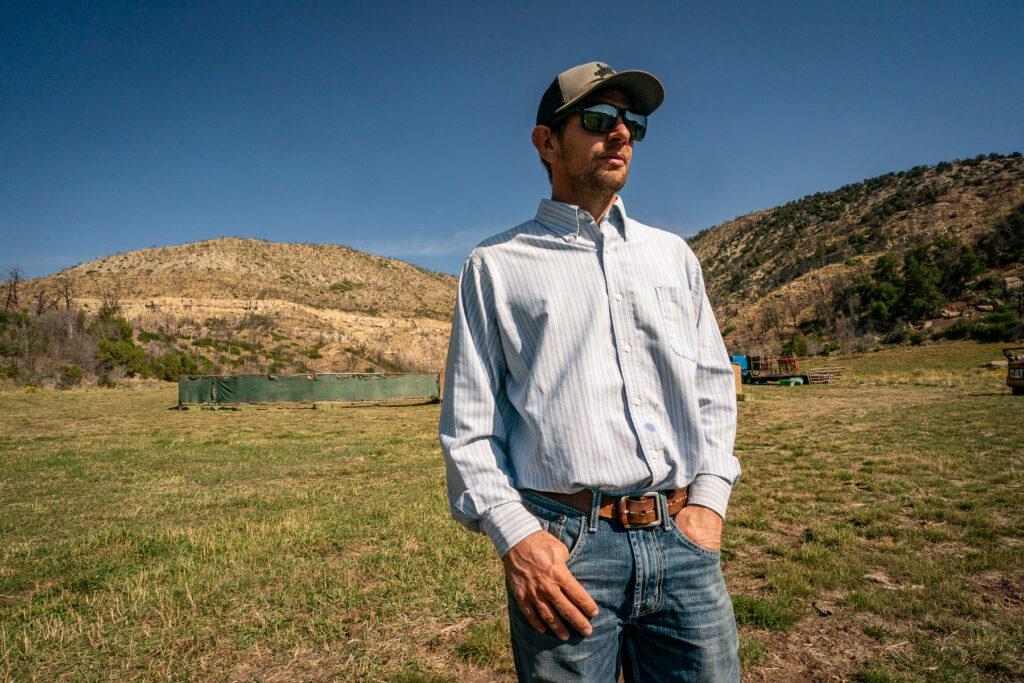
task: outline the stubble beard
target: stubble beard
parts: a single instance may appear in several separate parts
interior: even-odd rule
[[[593,158],[585,168],[579,169],[571,169],[568,175],[573,185],[576,196],[592,198],[604,202],[610,199],[625,186],[628,174],[628,167],[621,169],[611,169],[599,168],[603,161],[599,158]]]

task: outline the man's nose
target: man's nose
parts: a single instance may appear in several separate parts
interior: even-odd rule
[[[609,139],[617,139],[623,142],[630,141],[631,137],[630,132],[621,115],[620,114],[617,118],[616,124],[608,134]]]

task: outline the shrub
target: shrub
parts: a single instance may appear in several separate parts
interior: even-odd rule
[[[176,381],[181,375],[195,375],[200,374],[199,364],[196,357],[176,350],[171,350],[151,362],[152,374],[157,378],[169,381]]]
[[[906,329],[898,329],[890,332],[883,336],[882,342],[886,344],[896,344],[900,345],[908,343],[908,333]]]
[[[249,313],[241,318],[236,325],[236,329],[240,331],[248,329],[270,329],[274,324],[275,320],[273,316],[265,314]]]
[[[131,373],[146,374],[147,366],[147,356],[143,350],[130,341],[124,340],[118,340],[100,339],[97,356],[102,363],[110,368],[121,367]]]
[[[102,339],[116,341],[132,339],[132,328],[125,318],[116,315],[112,309],[107,308],[103,308],[98,314],[91,327],[91,331]]]
[[[975,337],[975,324],[972,320],[965,318],[960,318],[944,330],[936,335],[936,338],[953,340],[960,339],[967,339]]]
[[[62,365],[59,369],[59,375],[57,385],[58,389],[69,389],[80,384],[83,377],[83,371],[78,365],[70,364],[68,365]]]
[[[790,340],[783,345],[782,350],[783,354],[799,356],[806,356],[807,352],[807,341],[805,336],[801,334],[797,334]]]
[[[362,284],[346,279],[342,279],[341,281],[331,284],[329,288],[332,291],[341,293],[350,291],[363,285]]]
[[[1009,341],[1013,340],[1013,331],[1017,324],[1016,318],[1012,310],[1007,307],[985,314],[976,325],[975,337],[980,341],[988,342]]]
[[[977,248],[985,257],[987,263],[991,266],[1000,266],[1024,260],[1024,202],[1016,207],[1009,213],[995,223],[992,232],[980,238],[977,244]]]
[[[928,333],[923,330],[913,330],[908,337],[909,343],[914,346],[921,346],[929,337]]]

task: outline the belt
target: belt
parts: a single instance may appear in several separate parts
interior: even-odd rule
[[[636,528],[653,526],[662,523],[661,509],[657,494],[662,493],[666,497],[669,515],[674,517],[684,506],[687,499],[687,489],[669,489],[659,492],[622,496],[607,496],[602,494],[600,500],[599,517],[618,521],[626,528]],[[593,505],[593,496],[591,491],[584,490],[570,494],[540,491],[532,491],[537,494],[589,514]]]

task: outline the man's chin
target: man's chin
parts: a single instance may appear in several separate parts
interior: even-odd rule
[[[627,172],[625,168],[620,170],[603,170],[597,171],[594,175],[596,182],[595,184],[606,190],[613,192],[617,192],[623,188],[626,183],[627,177]]]

